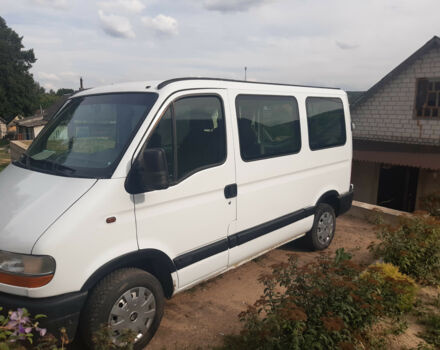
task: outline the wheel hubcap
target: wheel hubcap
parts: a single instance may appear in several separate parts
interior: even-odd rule
[[[324,212],[320,217],[318,221],[317,231],[318,241],[322,244],[328,244],[328,243],[331,239],[333,235],[334,225],[334,219],[332,215],[328,212]]]
[[[135,341],[139,340],[148,330],[150,328],[156,313],[156,302],[153,293],[148,289],[144,287],[135,287],[128,290],[117,299],[111,310],[108,322],[113,340],[116,341],[116,338],[122,334],[124,330],[131,330],[136,336]]]

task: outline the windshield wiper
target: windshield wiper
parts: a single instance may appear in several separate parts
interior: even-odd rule
[[[45,159],[37,160],[28,155],[24,153],[18,162],[18,163],[22,165],[27,169],[37,168],[41,170],[44,170],[50,173],[57,174],[61,174],[66,175],[66,173],[72,174],[76,172],[76,169]]]
[[[69,172],[72,174],[76,172],[76,171],[77,170],[59,163],[54,162],[46,159],[47,160],[36,160],[30,157],[29,157],[32,161],[37,163],[44,164],[48,166],[47,170],[50,170],[61,173]]]

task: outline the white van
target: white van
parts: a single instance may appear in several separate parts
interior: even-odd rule
[[[340,89],[320,88],[202,78],[181,78],[166,81],[119,84],[82,91],[72,96],[38,136],[24,155],[0,173],[0,305],[7,310],[22,307],[49,316],[46,325],[52,330],[65,326],[72,337],[78,329],[87,344],[91,344],[92,333],[103,324],[108,325],[115,339],[126,327],[137,333],[136,348],[142,349],[156,332],[163,314],[164,299],[239,265],[276,247],[303,236],[313,249],[326,249],[335,233],[335,217],[350,209],[353,193],[350,183],[352,144],[349,108],[346,93]]]

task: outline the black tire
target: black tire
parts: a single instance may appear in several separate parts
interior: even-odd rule
[[[312,250],[323,250],[329,247],[334,237],[336,225],[336,220],[335,213],[333,207],[325,203],[319,203],[316,208],[313,226],[311,230],[307,234],[305,237],[305,241],[308,247]],[[324,222],[328,220],[329,224],[323,231],[323,225],[326,226]],[[332,225],[330,225],[331,221]]]
[[[159,281],[151,274],[140,269],[134,268],[125,268],[115,271],[103,278],[92,290],[87,301],[81,316],[80,329],[80,333],[87,346],[92,349],[94,348],[93,339],[94,333],[103,327],[109,325],[110,314],[115,304],[125,293],[130,291],[136,295],[136,291],[145,290],[144,294],[150,292],[155,297],[153,298],[155,312],[154,316],[147,321],[148,329],[134,344],[134,349],[137,350],[143,349],[149,342],[154,335],[158,328],[162,318],[164,309],[164,295],[162,287]],[[137,305],[136,298],[131,298],[133,306]],[[132,312],[132,316],[136,315],[135,320],[139,317],[136,312]],[[129,319],[134,322],[130,315]],[[128,302],[124,307],[129,306]]]

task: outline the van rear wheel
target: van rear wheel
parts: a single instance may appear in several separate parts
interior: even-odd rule
[[[160,282],[152,275],[140,269],[132,268],[125,268],[113,272],[100,281],[92,291],[84,309],[80,326],[83,339],[90,348],[95,348],[93,340],[95,333],[104,327],[108,328],[110,340],[117,344],[121,342],[120,338],[128,335],[133,335],[134,349],[139,350],[144,348],[155,334],[163,315],[164,305],[164,294]]]
[[[315,250],[323,250],[327,248],[331,243],[334,237],[336,224],[336,218],[335,213],[333,207],[325,203],[319,203],[316,208],[313,227],[306,235],[306,242],[310,249]]]

